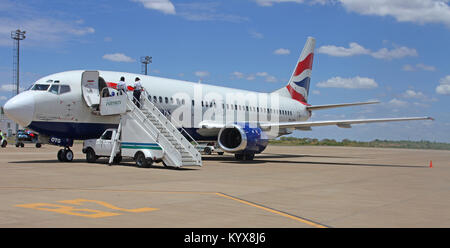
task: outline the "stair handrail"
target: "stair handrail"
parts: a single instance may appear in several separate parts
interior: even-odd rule
[[[170,154],[176,154],[176,160],[172,162],[174,162],[174,164],[182,164],[182,156],[180,152],[175,148],[173,147],[171,143],[164,135],[160,135],[160,134],[154,131],[154,129],[157,129],[155,125],[151,122],[147,121],[148,117],[135,105],[131,99],[137,99],[133,97],[135,96],[131,97],[128,97],[127,105],[130,109],[132,112],[134,109],[134,113],[138,113],[139,114],[135,114],[144,125],[149,126],[149,122],[151,125],[149,129],[150,129],[151,133],[150,133],[156,141],[157,142],[162,144],[165,150],[165,153]],[[170,156],[166,156],[170,159],[173,160]],[[144,130],[147,131],[148,133],[148,130]]]
[[[156,108],[158,112],[158,118],[160,115],[164,116],[164,119],[167,120],[167,124],[168,124],[175,130],[177,130],[180,135],[178,136],[176,132],[173,132],[174,136],[182,143],[181,145],[188,151],[189,151],[192,156],[199,162],[201,161],[201,155],[195,147],[199,145],[192,136],[190,136],[188,132],[180,125],[181,128],[184,132],[195,144],[193,145],[182,135],[179,129],[175,126],[173,122],[166,117],[159,109],[158,106],[165,112],[167,111],[168,112],[165,108],[158,103],[156,102],[152,102],[149,98],[148,100],[149,93],[145,90],[143,90],[144,94],[141,96],[141,100],[142,99],[152,107]],[[177,125],[176,121],[171,118]],[[137,100],[134,96],[132,97]],[[162,122],[161,118],[160,121]],[[143,105],[143,103],[140,104]]]
[[[188,138],[196,145],[199,145],[197,141],[184,129],[182,124],[181,124],[173,118],[168,119],[174,124],[176,124],[173,126],[179,126],[181,130],[181,132],[185,133]],[[151,102],[154,106],[155,105],[161,109],[165,112],[169,112],[170,113],[167,109],[158,102],[153,102],[147,97],[151,95],[144,89],[143,92],[145,92],[145,101]]]

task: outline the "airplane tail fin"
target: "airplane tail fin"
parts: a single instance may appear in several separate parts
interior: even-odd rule
[[[289,97],[307,105],[312,67],[314,54],[314,50],[316,41],[314,37],[308,37],[308,38],[300,56],[293,73],[288,83],[288,85],[272,93],[277,93],[282,96]]]

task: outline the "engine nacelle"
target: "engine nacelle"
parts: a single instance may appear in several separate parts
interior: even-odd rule
[[[218,142],[221,149],[227,152],[232,153],[261,153],[265,149],[268,144],[268,139],[266,134],[258,127],[250,127],[249,123],[236,124],[230,124],[220,130],[218,137]]]

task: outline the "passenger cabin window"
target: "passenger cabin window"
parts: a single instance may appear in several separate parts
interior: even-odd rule
[[[32,88],[31,90],[42,91],[47,91],[47,89],[48,89],[50,85],[44,84],[35,84]]]

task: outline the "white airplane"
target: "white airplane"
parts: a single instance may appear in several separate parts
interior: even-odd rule
[[[107,94],[112,94],[120,78],[124,76],[132,91],[132,82],[139,77],[144,88],[148,93],[150,99],[162,110],[168,111],[174,115],[181,107],[190,111],[184,117],[183,126],[194,139],[201,141],[216,141],[224,151],[234,153],[237,160],[252,160],[255,154],[261,153],[266,147],[269,139],[292,133],[294,129],[309,130],[313,127],[319,126],[336,125],[342,128],[349,128],[353,124],[416,120],[433,120],[429,117],[420,117],[317,121],[308,121],[313,111],[332,108],[379,103],[374,101],[353,103],[322,105],[316,106],[308,104],[308,98],[315,43],[315,39],[309,36],[287,86],[270,93],[262,93],[183,81],[129,73],[105,71],[70,71],[53,74],[37,80],[30,89],[15,96],[4,105],[4,110],[7,116],[21,125],[39,133],[42,141],[64,147],[64,151],[70,151],[73,141],[97,138],[108,128],[117,128],[120,116],[104,116],[97,114],[103,88],[108,88]]]

